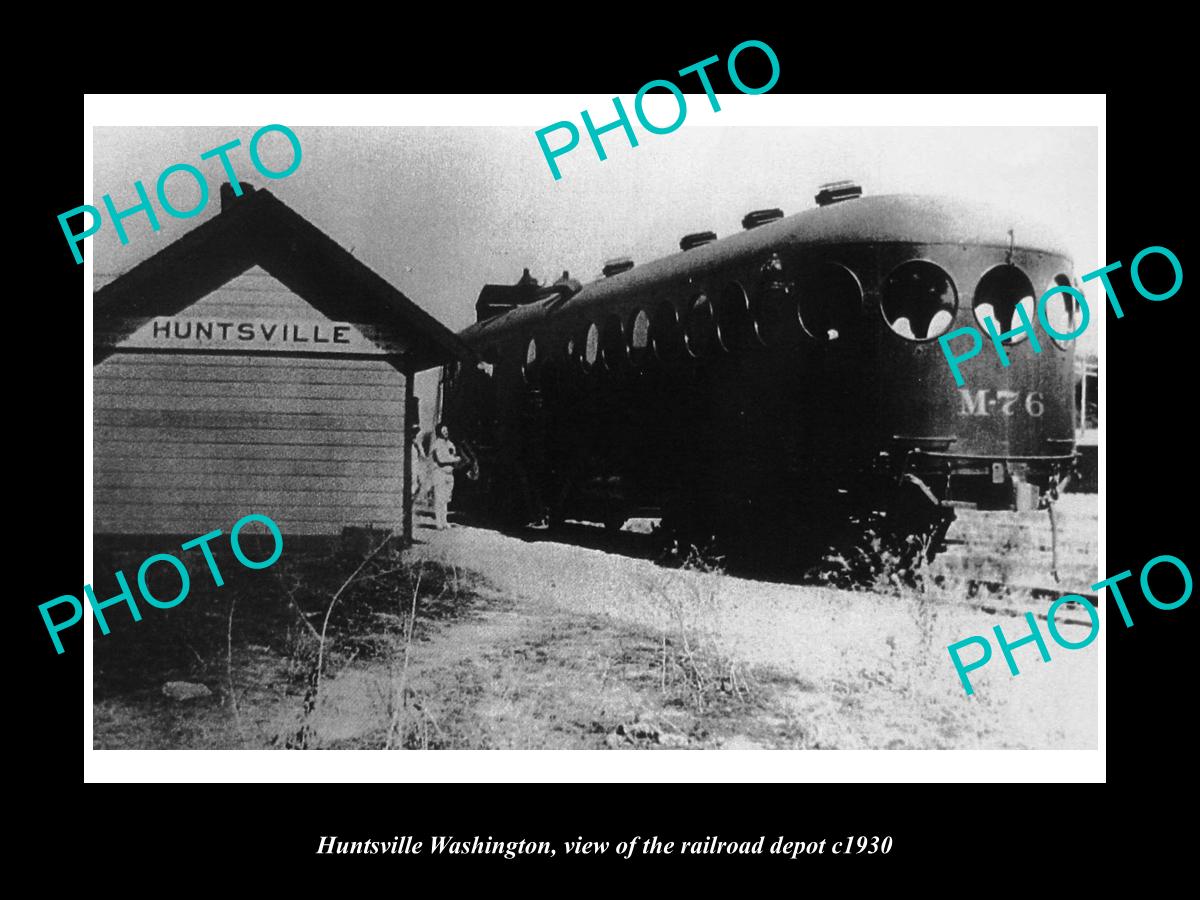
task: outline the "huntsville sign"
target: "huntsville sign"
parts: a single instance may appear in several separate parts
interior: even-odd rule
[[[136,333],[130,343],[135,346],[158,347],[167,350],[180,346],[199,347],[241,343],[249,345],[246,349],[257,347],[286,350],[288,345],[305,345],[303,349],[313,349],[318,345],[337,345],[339,349],[369,351],[375,347],[349,324],[324,321],[290,321],[255,319],[233,320],[177,317],[155,319]]]

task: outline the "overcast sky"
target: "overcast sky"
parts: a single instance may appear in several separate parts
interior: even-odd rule
[[[294,127],[304,151],[300,168],[288,178],[270,182],[253,170],[246,147],[256,127],[97,127],[94,131],[94,201],[111,192],[118,210],[136,203],[132,182],[140,178],[152,196],[158,174],[169,165],[186,161],[208,173],[212,196],[204,213],[186,221],[160,214],[162,230],[153,234],[143,215],[126,221],[130,244],[121,247],[109,222],[88,242],[96,260],[97,285],[105,283],[220,211],[216,185],[225,180],[217,160],[200,161],[200,153],[236,138],[243,144],[230,154],[240,178],[273,193],[455,331],[473,321],[473,304],[483,283],[513,283],[526,265],[541,281],[553,280],[565,269],[585,283],[598,275],[604,259],[625,254],[640,262],[677,252],[681,235],[710,228],[722,236],[739,231],[742,215],[756,208],[781,207],[787,215],[812,207],[819,184],[854,178],[867,194],[932,193],[992,203],[1015,211],[1019,244],[1022,216],[1051,224],[1073,254],[1076,276],[1106,263],[1097,258],[1097,140],[1095,128],[992,127],[974,128],[718,127],[686,124],[668,136],[641,135],[641,145],[630,149],[619,130],[604,136],[609,160],[597,161],[584,133],[581,146],[559,160],[564,178],[553,180],[529,127]],[[282,169],[291,158],[286,139],[275,133],[261,143],[265,163]],[[181,209],[193,205],[199,196],[187,175],[173,175],[168,196]],[[1094,327],[1080,339],[1081,349],[1096,349]],[[1094,283],[1086,290],[1095,307]]]

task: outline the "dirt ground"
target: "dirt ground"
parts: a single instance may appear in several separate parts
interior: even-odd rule
[[[990,664],[970,674],[976,694],[967,697],[945,647],[974,634],[993,638],[997,624],[1012,641],[1025,635],[1023,619],[983,610],[1003,609],[1044,614],[1049,603],[1018,589],[1005,596],[965,599],[966,581],[1006,571],[1016,585],[1051,586],[1048,519],[1045,513],[1006,514],[987,526],[978,513],[964,516],[954,532],[972,541],[970,565],[960,558],[942,564],[943,586],[925,591],[861,592],[747,580],[720,574],[688,573],[715,593],[719,609],[718,642],[740,660],[787,677],[775,693],[776,716],[786,722],[803,722],[804,742],[767,741],[766,746],[815,746],[845,748],[1094,748],[1097,743],[1097,657],[1095,644],[1079,652],[1061,649],[1046,637],[1052,661],[1044,664],[1032,644],[1014,651],[1021,675],[1012,677],[997,647]],[[490,532],[464,529],[440,535],[427,546],[430,558],[456,564],[472,563],[504,594],[654,630],[660,620],[650,596],[665,575],[654,563],[548,540],[524,542]],[[1096,565],[1096,495],[1067,495],[1058,509],[1063,590],[1086,588]],[[1076,641],[1087,635],[1088,627],[1062,624],[1063,638]],[[1077,611],[1070,619],[1087,622],[1086,614]]]
[[[1044,612],[1047,603],[1021,594],[964,602],[962,587],[974,570],[1025,559],[1018,583],[1048,584],[1041,520],[1013,518],[995,547],[943,564],[941,587],[867,592],[749,580],[721,573],[666,568],[651,561],[535,534],[522,539],[466,526],[439,533],[420,527],[418,546],[402,554],[386,547],[346,589],[330,616],[319,688],[314,684],[321,626],[330,598],[361,561],[370,541],[349,548],[288,548],[278,574],[250,573],[106,637],[96,636],[94,744],[97,748],[696,748],[895,749],[918,748],[1088,748],[1096,746],[1097,648],[1068,652],[1047,639],[1053,661],[1043,664],[1032,645],[1014,651],[1022,674],[1011,677],[997,648],[991,664],[971,674],[976,695],[966,697],[946,650],[947,644],[1001,626],[1011,640],[1024,636],[1024,621],[977,607]],[[1095,495],[1073,495],[1060,510],[1060,577],[1078,582],[1095,555]],[[169,681],[203,686],[195,699],[174,699],[163,692]],[[1078,640],[1088,629],[1063,624],[1063,637]],[[406,640],[414,592],[418,599],[411,640]]]

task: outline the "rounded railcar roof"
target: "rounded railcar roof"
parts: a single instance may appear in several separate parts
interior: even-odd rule
[[[465,329],[460,336],[476,340],[499,335],[517,324],[546,315],[550,310],[575,309],[604,301],[612,296],[688,274],[698,274],[720,267],[741,256],[781,245],[889,243],[950,244],[1009,247],[1011,228],[1013,247],[1070,257],[1063,241],[1047,227],[1031,224],[1025,217],[991,206],[945,197],[921,195],[881,195],[861,197],[803,211],[692,249],[635,266],[628,271],[587,284],[566,302],[547,300],[521,307]]]

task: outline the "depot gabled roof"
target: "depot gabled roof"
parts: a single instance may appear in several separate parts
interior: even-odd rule
[[[229,184],[222,187],[222,211],[95,293],[94,365],[116,352],[117,346],[154,317],[176,315],[256,264],[330,320],[350,323],[392,357],[390,361],[401,371],[418,372],[456,359],[474,362],[476,355],[457,336],[357,258],[269,192],[243,184],[244,195],[235,199]]]

